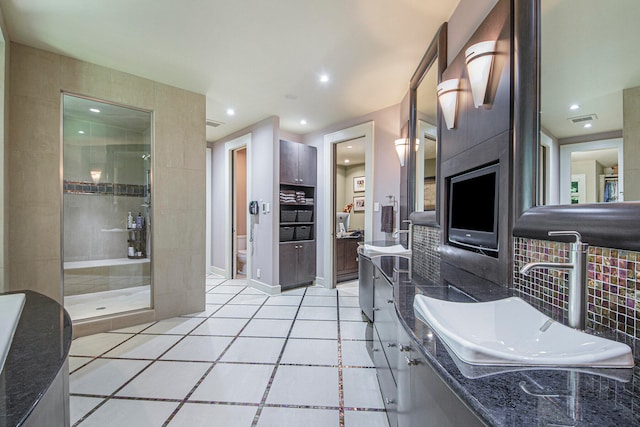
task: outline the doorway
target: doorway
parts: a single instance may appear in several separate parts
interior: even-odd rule
[[[247,151],[246,146],[233,150],[232,158],[232,171],[233,177],[232,184],[233,188],[232,193],[233,218],[232,229],[232,278],[246,278],[247,274],[247,189],[247,168],[246,155]]]
[[[365,229],[364,220],[364,202],[366,195],[366,171],[365,146],[364,137],[341,142],[333,144],[334,152],[334,186],[332,191],[336,208],[334,242],[334,259],[335,283],[341,283],[356,280],[358,276],[357,248],[359,243],[363,242]]]
[[[362,139],[364,146],[364,179],[351,179],[351,182],[345,182],[346,185],[356,186],[356,190],[364,187],[365,191],[357,192],[357,199],[351,198],[352,209],[362,213],[364,226],[363,241],[373,241],[373,196],[374,192],[373,179],[373,140],[374,122],[368,122],[329,134],[324,136],[324,166],[325,182],[324,215],[326,231],[320,237],[323,241],[323,280],[318,282],[329,288],[334,288],[336,284],[336,258],[337,252],[335,243],[336,229],[340,230],[337,219],[337,213],[344,209],[344,205],[337,207],[336,194],[336,144]],[[349,228],[354,229],[350,222],[349,227],[345,227],[345,232]]]

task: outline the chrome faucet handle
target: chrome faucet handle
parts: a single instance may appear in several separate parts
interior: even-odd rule
[[[577,250],[585,250],[588,245],[587,243],[582,242],[582,238],[581,234],[577,231],[549,231],[547,236],[574,236],[576,240],[575,242],[575,246]]]
[[[413,225],[412,220],[408,219],[409,220],[404,220],[401,222],[405,223],[408,223],[410,226]]]

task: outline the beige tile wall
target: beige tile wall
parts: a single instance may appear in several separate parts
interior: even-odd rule
[[[153,285],[154,318],[158,319],[204,310],[205,235],[205,96],[107,68],[18,44],[12,43],[10,63],[10,110],[9,139],[6,143],[8,182],[8,196],[7,201],[9,290],[33,289],[62,302],[61,267],[61,195],[60,160],[61,92],[69,92],[154,111],[155,137],[153,192]],[[126,327],[127,319],[119,318],[118,325]],[[141,318],[132,316],[132,325]]]

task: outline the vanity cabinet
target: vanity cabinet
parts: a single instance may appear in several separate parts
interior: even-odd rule
[[[317,152],[315,147],[288,141],[280,140],[280,182],[288,184],[315,186],[317,179]]]
[[[337,282],[341,282],[358,278],[358,242],[363,241],[362,237],[358,238],[346,237],[344,238],[336,238],[336,276]]]
[[[374,319],[373,359],[389,422],[391,427],[480,427],[486,425],[462,401],[449,387],[434,369],[423,353],[418,344],[399,318],[395,308],[393,286],[386,276],[368,258],[361,256],[361,265],[364,260],[373,267]],[[436,340],[432,342],[422,342],[425,346],[436,345]]]

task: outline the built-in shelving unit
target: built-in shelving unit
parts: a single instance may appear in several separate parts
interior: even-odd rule
[[[281,140],[280,147],[279,247],[280,287],[284,290],[313,283],[316,271],[316,242],[315,238],[316,226],[316,212],[315,208],[316,194],[317,153],[316,148],[297,143]]]

